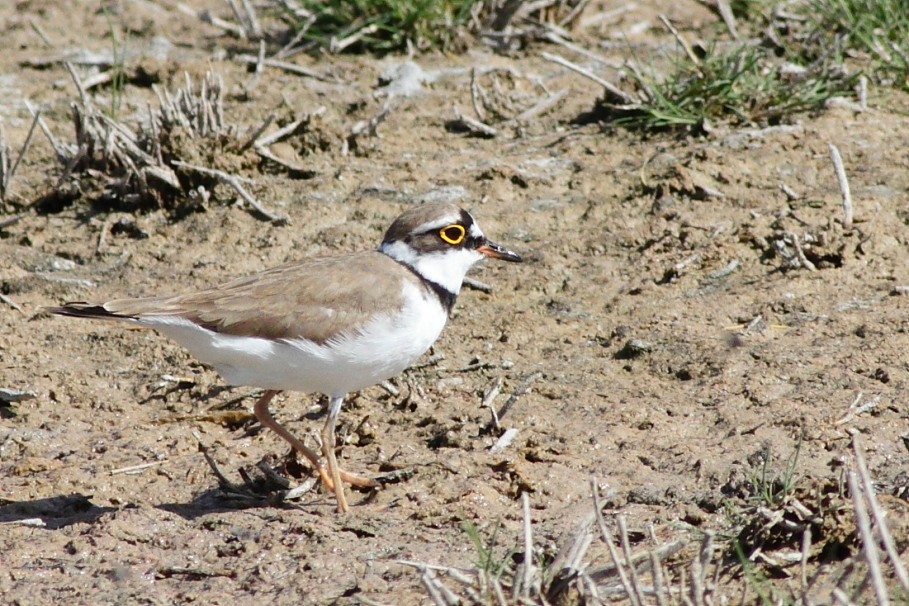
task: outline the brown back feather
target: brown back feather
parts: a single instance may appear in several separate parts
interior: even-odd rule
[[[113,300],[103,306],[112,313],[136,317],[175,316],[185,318],[218,332],[240,336],[257,336],[274,339],[289,338],[304,338],[323,343],[346,329],[357,330],[381,310],[396,310],[404,303],[400,289],[387,289],[388,280],[394,284],[407,280],[419,287],[426,288],[418,278],[397,262],[378,252],[366,252],[343,256],[308,259],[286,264],[197,293],[160,298]]]

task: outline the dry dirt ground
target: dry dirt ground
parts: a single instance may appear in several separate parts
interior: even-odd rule
[[[295,57],[293,61],[327,77],[322,80],[266,68],[257,79],[231,55],[256,48],[160,3],[110,3],[115,25],[129,30],[127,72],[137,77],[123,89],[119,118],[137,125],[157,103],[147,81],[172,90],[210,70],[224,78],[224,116],[244,137],[272,113],[284,121],[324,107],[307,134],[274,148],[308,170],[293,174],[252,161],[233,168],[264,207],[290,216],[287,226],[263,221],[220,185],[184,215],[165,208],[128,213],[89,190],[71,204],[47,197],[62,174],[47,139],[38,131],[14,178],[1,218],[22,215],[0,232],[0,388],[32,391],[36,397],[0,407],[0,594],[5,604],[226,604],[429,603],[419,572],[399,560],[471,568],[478,556],[463,527],[471,523],[501,558],[521,540],[521,493],[529,494],[535,546],[547,558],[592,510],[591,477],[598,486],[608,526],[624,515],[634,549],[716,533],[720,561],[751,502],[753,477],[783,475],[795,452],[796,485],[809,509],[838,498],[856,435],[892,522],[899,550],[906,550],[909,507],[900,496],[907,485],[909,301],[909,98],[872,88],[870,112],[831,108],[775,128],[717,129],[704,138],[630,132],[579,121],[600,95],[596,84],[539,56],[540,46],[522,52],[416,56],[428,77],[417,94],[400,98],[374,136],[362,135],[345,156],[342,143],[355,124],[379,114],[385,102],[378,75],[403,58]],[[199,450],[200,441],[232,483],[266,456],[283,462],[286,445],[247,416],[256,394],[248,388],[225,388],[216,375],[156,333],[48,316],[40,307],[66,301],[191,290],[300,257],[372,248],[398,212],[425,200],[451,200],[471,210],[490,237],[523,253],[524,265],[485,263],[472,277],[493,286],[490,293],[465,288],[431,360],[393,380],[398,396],[373,386],[346,403],[339,428],[345,468],[372,475],[405,468],[413,471],[371,495],[353,492],[351,513],[336,515],[332,498],[318,488],[285,505],[226,496]],[[110,25],[96,3],[25,0],[0,6],[0,116],[7,144],[18,152],[32,121],[25,102],[41,108],[49,130],[61,141],[74,141],[70,104],[79,98],[60,57],[111,52]],[[543,90],[569,89],[563,102],[520,127],[501,123],[498,137],[484,139],[450,128],[454,105],[469,114],[471,67],[494,67],[515,105],[532,103]],[[684,32],[715,19],[699,3],[644,1],[584,37],[651,43],[660,12],[670,15]],[[848,516],[844,528],[814,527],[811,567],[835,567],[858,548]],[[310,441],[322,423],[322,403],[314,396],[284,393],[274,405],[278,418]],[[827,150],[833,142],[843,155],[857,210],[854,229],[843,229],[840,196]],[[743,580],[726,576],[723,567],[714,600],[758,601]],[[501,380],[496,408],[525,386],[493,432],[483,394]],[[767,582],[795,585],[799,570],[779,564]],[[816,270],[794,266],[792,237],[801,241]],[[586,556],[593,567],[610,561],[598,541]],[[490,451],[503,430],[519,431],[510,446]],[[188,3],[230,18],[223,2]],[[91,92],[97,104],[110,105],[111,87]],[[306,471],[292,465],[282,472],[300,484]],[[874,602],[858,577],[857,602]],[[614,45],[598,51],[619,62],[624,58]],[[690,546],[676,556],[678,566],[690,561]],[[800,538],[775,546],[799,551]]]

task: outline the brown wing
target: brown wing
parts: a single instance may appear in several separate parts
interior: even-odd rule
[[[376,251],[343,256],[309,259],[286,264],[197,293],[162,298],[113,300],[105,304],[103,308],[117,315],[134,317],[173,316],[183,317],[215,331],[238,336],[259,336],[269,338],[304,338],[319,342],[329,340],[343,330],[356,330],[380,311],[400,308],[404,301],[399,284],[406,279],[423,286],[411,272],[385,255]]]

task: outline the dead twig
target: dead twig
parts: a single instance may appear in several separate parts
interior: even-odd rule
[[[142,464],[124,467],[109,471],[109,475],[113,475],[124,474],[133,475],[155,466],[157,466],[167,462],[166,460],[161,460]]]
[[[866,402],[862,403],[863,397],[863,393],[859,392],[849,407],[847,414],[837,421],[836,420],[835,425],[839,425],[847,423],[857,416],[876,407],[880,401],[882,396],[879,394]]]
[[[571,27],[576,19],[580,16],[590,0],[579,0],[571,9],[559,22],[558,25],[563,28]]]
[[[495,137],[498,133],[498,129],[497,129],[471,117],[462,114],[457,105],[453,106],[453,111],[455,118],[455,122],[460,124],[468,130],[487,137]]]
[[[267,210],[246,191],[240,183],[238,178],[220,170],[207,168],[194,165],[180,161],[173,161],[172,165],[217,178],[221,182],[235,190],[255,211],[268,220],[277,225],[286,225],[290,223],[289,217],[275,214]]]
[[[348,155],[350,149],[356,146],[357,139],[362,136],[373,137],[378,136],[378,127],[399,104],[393,97],[389,97],[384,104],[382,108],[378,113],[368,120],[362,120],[358,122],[352,127],[350,132],[345,139],[341,151],[344,156]]]
[[[621,69],[621,64],[610,61],[604,57],[581,46],[573,43],[563,38],[554,32],[550,31],[546,31],[541,37],[550,42],[564,47],[574,52],[608,67],[615,69]]]
[[[259,147],[256,147],[255,151],[260,156],[283,167],[292,173],[296,173],[310,175],[315,175],[316,172],[304,166],[292,163],[277,156],[267,149]]]
[[[377,23],[372,23],[361,28],[350,35],[344,38],[339,39],[334,37],[330,38],[328,51],[332,54],[339,54],[346,48],[354,44],[364,37],[378,32],[381,29]]]
[[[262,36],[262,30],[256,15],[255,9],[250,0],[241,0],[244,11],[245,17],[244,21],[247,26],[247,32],[251,38],[258,38]]]
[[[461,602],[457,595],[444,585],[432,569],[425,566],[422,569],[421,580],[430,596],[436,606],[458,606]]]
[[[498,454],[502,452],[506,449],[513,443],[520,431],[518,428],[509,428],[503,433],[489,450],[490,454]]]
[[[488,388],[485,392],[481,405],[482,408],[488,408],[492,416],[491,424],[496,430],[500,429],[498,414],[492,404],[500,392],[503,384],[503,380],[500,376],[495,378]]]
[[[800,265],[800,266],[812,271],[817,271],[816,267],[807,257],[802,246],[800,238],[793,232],[786,232],[785,237],[786,242],[792,246],[795,252],[795,257]]]
[[[244,494],[240,489],[224,476],[213,459],[208,452],[208,448],[204,443],[201,437],[195,431],[192,434],[197,441],[199,451],[201,452],[210,468],[218,480],[220,488],[224,491],[239,495]]]
[[[86,93],[86,89],[80,77],[76,72],[73,64],[68,61],[64,61],[63,64],[70,75],[75,85],[81,102],[83,106],[87,106],[90,102],[87,97]]]
[[[0,294],[0,302],[4,303],[13,309],[18,312],[23,313],[23,308],[9,297],[1,293]]]
[[[316,14],[299,7],[296,10],[296,21],[298,30],[291,40],[280,49],[273,57],[280,59],[286,59],[299,53],[308,51],[318,45],[318,41],[310,41],[299,46],[296,45],[307,35],[308,31],[318,18]],[[301,22],[305,16],[305,22]]]
[[[257,56],[257,61],[252,75],[243,88],[244,93],[248,94],[258,85],[263,69],[263,63],[265,59],[266,44],[264,39],[259,39],[259,48]]]
[[[463,281],[463,286],[467,287],[473,290],[475,290],[489,294],[493,292],[493,287],[488,284],[472,278],[465,277]]]
[[[276,115],[270,114],[263,122],[260,126],[255,129],[247,138],[245,142],[240,146],[239,150],[242,152],[255,145],[262,134],[274,120]]]
[[[691,585],[690,587],[691,597],[696,606],[705,606],[707,603],[705,582],[707,569],[712,556],[714,535],[711,531],[705,532],[699,553],[693,558],[691,568]]]
[[[20,214],[18,215],[14,215],[0,219],[0,229],[2,229],[17,223],[22,219],[24,215]]]
[[[322,81],[336,84],[341,83],[341,81],[295,64],[279,60],[266,58],[260,61],[259,57],[253,55],[243,54],[235,57],[235,60],[245,63],[257,64],[282,70],[299,75],[316,79]]]
[[[632,96],[604,79],[560,56],[544,52],[540,55],[545,59],[557,63],[587,78],[592,80],[602,86],[609,95],[622,104],[629,105],[635,102]]]
[[[509,398],[498,411],[497,417],[500,421],[505,416],[518,399],[520,397],[530,392],[532,384],[544,375],[540,370],[529,375],[512,393]]]

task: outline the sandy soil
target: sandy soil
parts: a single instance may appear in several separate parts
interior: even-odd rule
[[[399,560],[470,568],[478,556],[462,526],[471,523],[503,553],[520,542],[520,494],[529,493],[537,548],[549,556],[592,509],[590,478],[598,483],[609,522],[622,513],[637,547],[678,539],[697,541],[703,532],[736,533],[755,473],[782,474],[797,447],[798,486],[816,500],[834,493],[851,461],[851,436],[858,436],[880,494],[905,494],[909,320],[909,147],[909,98],[873,89],[871,112],[833,108],[772,129],[717,130],[704,138],[646,135],[576,122],[597,100],[596,84],[530,52],[417,56],[430,81],[395,107],[373,137],[359,137],[353,154],[342,155],[344,136],[383,108],[378,76],[401,58],[298,57],[293,60],[328,77],[328,82],[267,68],[252,87],[246,66],[224,58],[240,44],[192,17],[130,1],[118,16],[130,29],[128,67],[172,89],[213,69],[224,78],[226,121],[248,134],[271,113],[285,121],[324,106],[309,133],[275,148],[310,171],[301,177],[251,161],[235,167],[263,206],[290,216],[291,224],[279,227],[250,213],[224,185],[184,217],[164,208],[128,213],[87,190],[70,205],[47,200],[61,173],[47,139],[39,132],[16,175],[2,216],[23,215],[0,233],[0,388],[34,391],[35,397],[0,408],[0,594],[12,604],[200,603],[223,604],[429,603],[418,572]],[[48,316],[39,308],[64,301],[189,291],[292,259],[375,247],[389,222],[412,203],[450,199],[471,210],[489,236],[525,254],[524,265],[487,263],[472,275],[493,291],[464,290],[432,360],[394,380],[399,396],[375,386],[351,398],[341,416],[344,467],[371,475],[406,468],[413,473],[371,495],[354,493],[351,514],[336,515],[331,496],[316,489],[288,505],[226,497],[199,450],[200,440],[231,482],[265,457],[283,461],[287,448],[246,416],[256,394],[248,388],[225,388],[217,376],[172,343],[150,332]],[[110,52],[109,25],[95,3],[78,1],[67,12],[55,2],[27,0],[0,8],[0,119],[7,144],[18,150],[32,121],[24,100],[41,107],[49,129],[62,141],[74,141],[70,105],[78,96],[60,58],[73,51]],[[539,84],[570,92],[552,111],[520,127],[501,123],[497,138],[476,138],[450,128],[453,104],[468,114],[472,66],[499,66],[518,75],[500,80],[518,111],[540,97]],[[313,395],[283,394],[274,409],[296,434],[313,440],[324,404]],[[699,4],[642,2],[605,34],[667,12],[687,31],[712,18]],[[833,142],[843,155],[857,209],[854,230],[843,229],[839,193],[826,146]],[[151,89],[137,81],[125,88],[119,116],[135,125],[156,102]],[[499,380],[498,408],[522,385],[529,386],[491,433],[482,395]],[[791,267],[786,234],[805,242],[816,270]],[[909,507],[900,497],[886,500],[903,550]],[[846,534],[814,532],[818,552],[831,544],[856,551]],[[490,452],[502,430],[518,429],[516,440],[501,452]],[[605,548],[596,543],[588,559],[606,564]],[[187,3],[223,14],[222,2]],[[93,92],[98,104],[110,103],[111,89]],[[742,584],[730,583],[727,598],[738,601]],[[298,484],[306,473],[292,465],[286,472]]]

